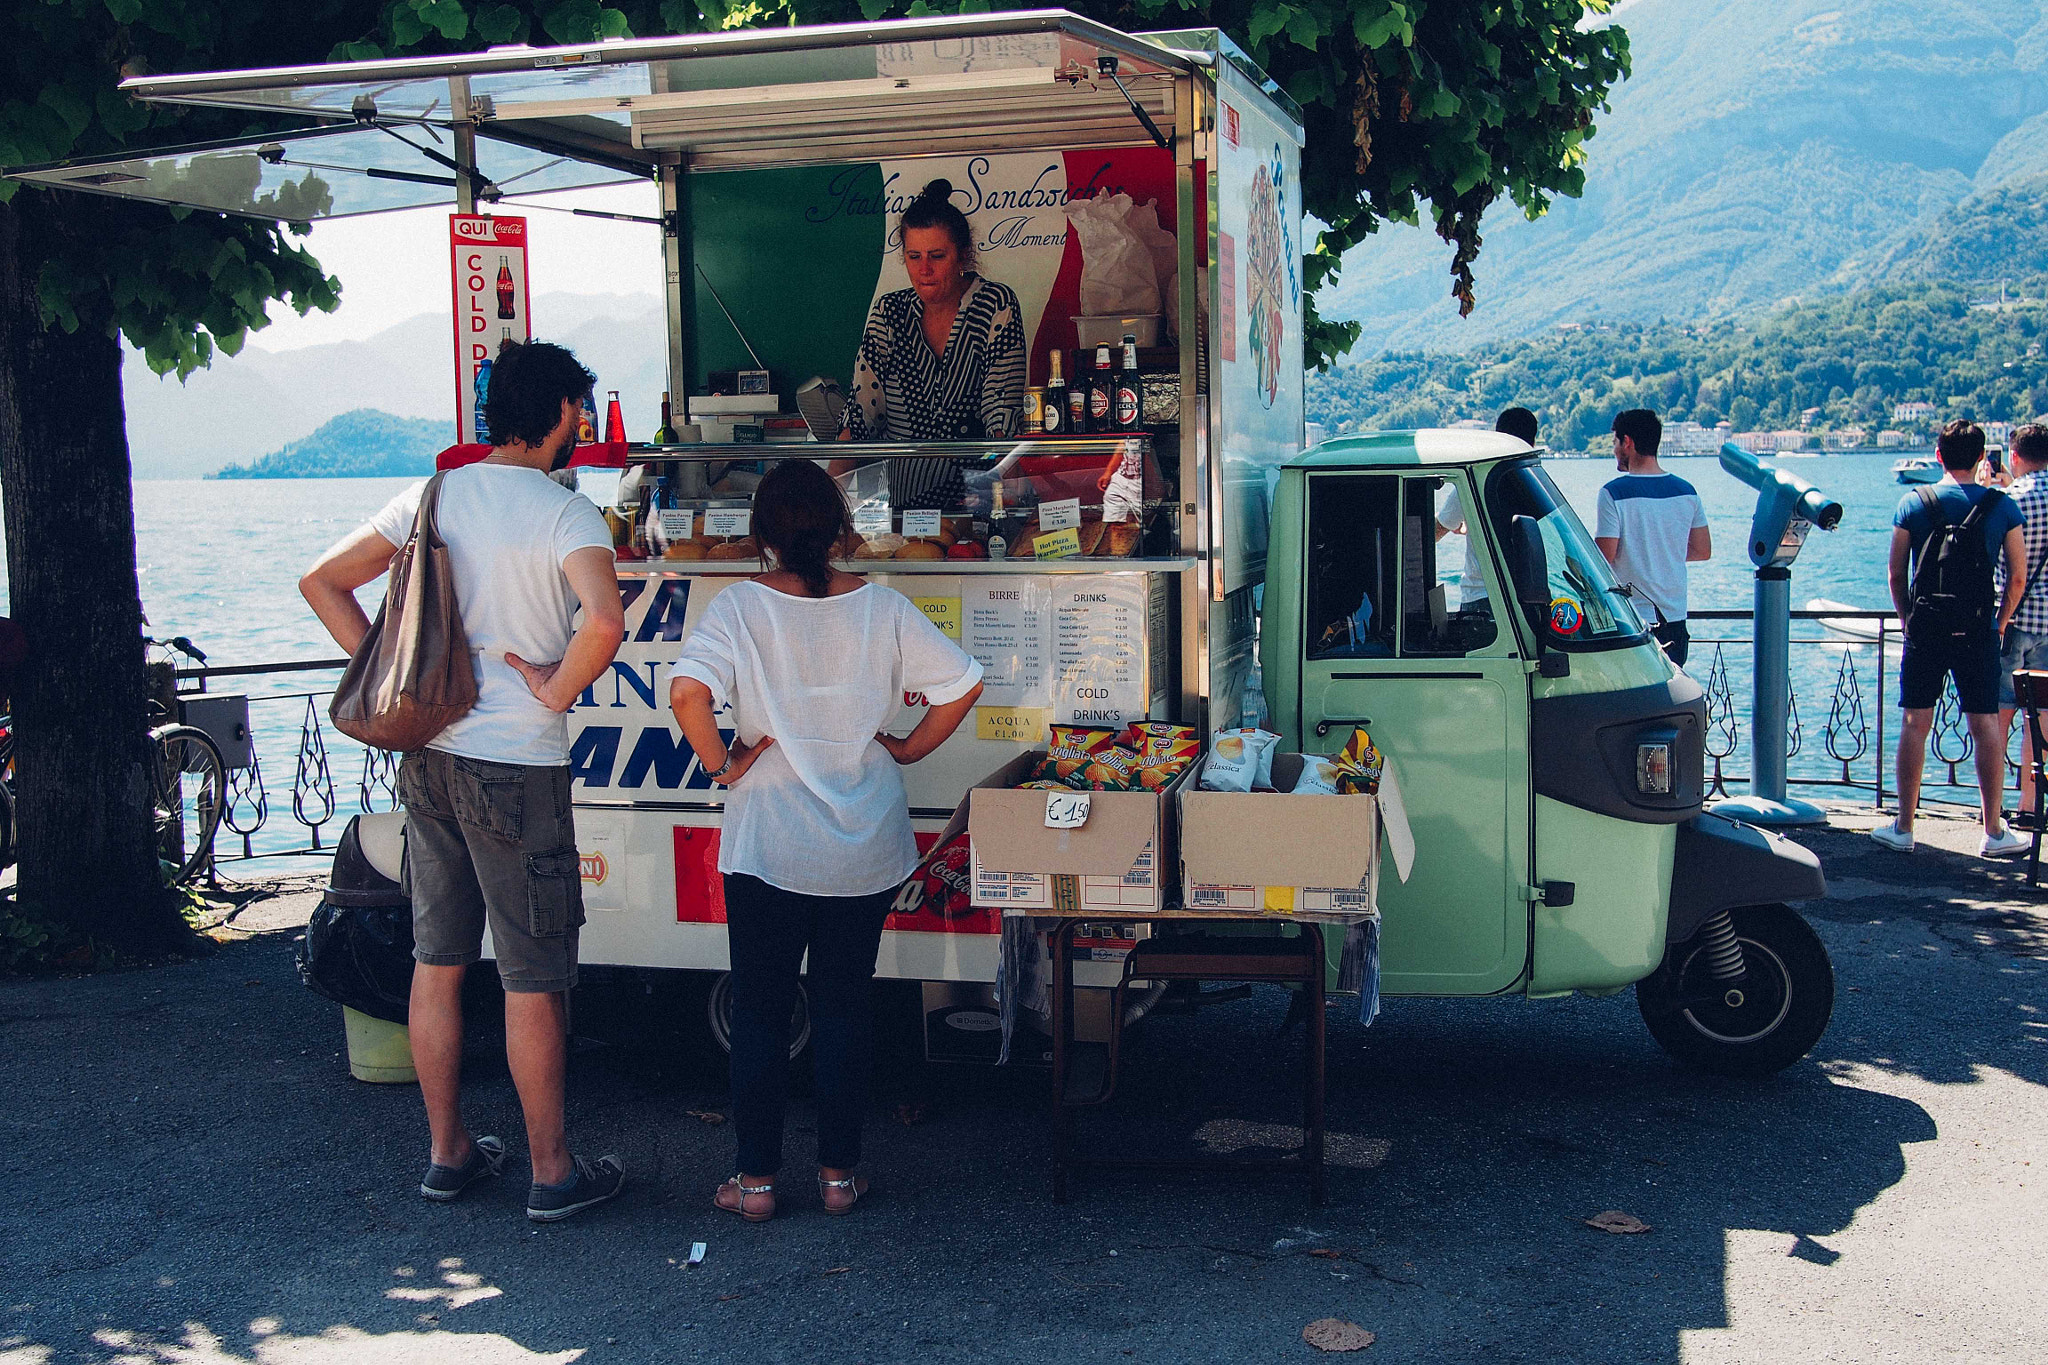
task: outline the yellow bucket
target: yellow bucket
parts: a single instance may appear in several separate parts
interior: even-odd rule
[[[343,1006],[350,1072],[357,1080],[374,1083],[397,1084],[415,1083],[417,1079],[406,1026],[386,1021]]]

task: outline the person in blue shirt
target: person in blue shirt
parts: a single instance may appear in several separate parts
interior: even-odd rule
[[[1896,757],[1899,805],[1896,821],[1871,831],[1877,843],[1907,853],[1914,847],[1913,826],[1929,734],[1945,681],[1951,677],[1973,739],[1980,791],[1983,832],[1979,856],[2006,856],[2026,849],[2028,843],[2002,823],[2005,735],[1999,723],[1999,642],[2025,591],[2026,557],[2022,512],[2006,493],[1974,483],[1974,474],[1985,453],[1985,434],[1974,423],[1960,419],[1945,426],[1936,447],[1946,473],[1938,483],[1906,493],[1895,514],[1889,565],[1890,594],[1906,633],[1898,685],[1903,717]],[[1979,623],[1968,625],[1914,623],[1913,584],[1922,554],[1939,526],[1958,526],[1984,503],[1980,525],[1986,542],[1981,585],[1968,585],[1984,599]],[[2001,595],[1991,573],[2003,554],[2006,585]]]

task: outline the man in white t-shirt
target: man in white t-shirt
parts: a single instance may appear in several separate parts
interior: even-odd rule
[[[1662,470],[1657,458],[1662,422],[1648,408],[1619,412],[1613,423],[1617,466],[1623,474],[1601,488],[1596,515],[1596,543],[1614,569],[1617,580],[1633,589],[1638,603],[1655,609],[1643,614],[1652,620],[1651,630],[1673,662],[1683,668],[1690,650],[1687,617],[1687,564],[1711,558],[1711,539],[1700,496],[1690,483]]]
[[[461,984],[488,924],[504,992],[508,1061],[525,1115],[533,1180],[526,1211],[534,1221],[556,1221],[618,1194],[624,1178],[617,1158],[572,1157],[564,1133],[566,993],[575,984],[577,932],[584,919],[571,807],[566,710],[610,667],[624,627],[609,529],[593,503],[549,478],[571,455],[581,400],[594,378],[561,346],[510,345],[496,358],[486,404],[488,428],[499,440],[486,459],[442,476],[436,512],[437,532],[448,548],[458,603],[480,690],[475,706],[401,764],[396,787],[407,812],[406,879],[416,947],[408,1029],[433,1143],[421,1195],[445,1202],[504,1165],[505,1147],[497,1137],[471,1135],[460,1114]],[[320,558],[301,580],[302,594],[341,647],[352,654],[370,627],[354,591],[380,577],[413,530],[425,483],[410,487]]]

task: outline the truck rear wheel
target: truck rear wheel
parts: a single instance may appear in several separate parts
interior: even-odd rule
[[[730,971],[717,974],[710,986],[705,1001],[706,1021],[714,1041],[725,1054],[730,1055],[732,1034],[732,996],[731,975]],[[811,1028],[807,995],[803,983],[799,980],[790,1031],[790,1058],[795,1060],[803,1056],[810,1046]]]
[[[1648,1029],[1661,1046],[1679,1060],[1707,1071],[1734,1076],[1762,1076],[1778,1072],[1807,1054],[1823,1035],[1833,1010],[1834,976],[1826,949],[1810,925],[1786,905],[1739,907],[1728,912],[1746,973],[1739,983],[1722,980],[1711,971],[1705,933],[1671,947],[1657,971],[1636,984],[1637,1003]]]

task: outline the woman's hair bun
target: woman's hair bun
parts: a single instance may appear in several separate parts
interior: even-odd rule
[[[921,200],[937,203],[949,203],[953,190],[950,182],[942,177],[928,182],[917,197]]]

